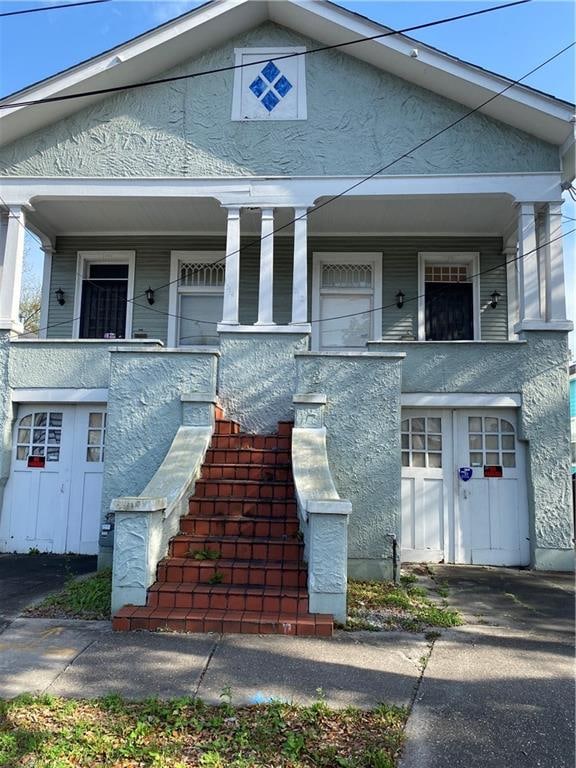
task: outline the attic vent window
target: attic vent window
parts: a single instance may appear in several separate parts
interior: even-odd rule
[[[306,48],[252,48],[248,49],[236,49],[236,64],[233,100],[232,119],[244,121],[261,120],[297,120],[306,119],[305,58],[304,53]]]

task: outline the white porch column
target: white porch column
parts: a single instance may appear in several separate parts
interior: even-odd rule
[[[240,207],[228,208],[226,250],[225,277],[222,324],[239,325],[239,291],[240,269]]]
[[[535,210],[533,204],[523,203],[519,206],[518,217],[518,250],[520,323],[526,320],[541,320],[540,293],[536,231]]]
[[[10,330],[18,332],[23,332],[19,317],[19,308],[21,289],[24,248],[25,226],[25,217],[23,209],[19,206],[12,206],[0,213],[0,330]]]
[[[307,320],[307,208],[295,208],[294,233],[293,276],[292,311],[292,324],[305,324]]]
[[[47,330],[49,310],[49,304],[51,288],[51,277],[52,267],[53,247],[50,242],[46,242],[41,246],[44,253],[43,276],[42,280],[41,299],[40,321],[39,338],[47,338]]]
[[[561,202],[549,204],[545,212],[544,227],[544,240],[546,288],[545,293],[546,321],[566,320],[565,286],[561,213]]]
[[[517,245],[504,248],[503,253],[506,263],[507,291],[508,317],[508,338],[512,340],[515,336],[514,327],[519,320],[518,297],[518,272]]]
[[[274,325],[273,316],[273,256],[274,244],[273,240],[274,222],[274,212],[272,208],[264,208],[262,212],[261,237],[260,262],[259,291],[259,298],[258,319],[256,325]]]

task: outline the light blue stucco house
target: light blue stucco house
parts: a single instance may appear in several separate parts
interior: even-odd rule
[[[101,564],[114,563],[114,607],[119,610],[115,626],[330,633],[324,615],[344,618],[346,578],[390,578],[400,562],[416,561],[510,565],[563,570],[573,568],[567,369],[567,333],[561,228],[561,192],[574,178],[574,106],[443,53],[326,2],[217,0],[1,102],[0,375],[1,551],[98,552]],[[25,226],[45,243],[41,339],[22,336],[17,313]]]

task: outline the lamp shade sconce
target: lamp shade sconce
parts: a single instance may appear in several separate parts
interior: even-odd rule
[[[59,287],[55,292],[56,299],[59,305],[61,306],[65,304],[65,295],[63,290]]]
[[[405,295],[400,289],[395,295],[397,308],[400,309],[403,307]]]
[[[490,300],[490,304],[491,308],[495,309],[497,306],[499,302],[501,295],[498,291],[494,290],[490,296],[491,302]]]
[[[155,299],[154,290],[149,286],[145,293],[146,298],[149,304],[152,305],[155,303]]]

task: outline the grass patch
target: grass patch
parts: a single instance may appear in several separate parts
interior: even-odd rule
[[[400,629],[408,631],[421,632],[430,627],[452,627],[462,623],[459,613],[435,602],[429,598],[426,590],[416,585],[416,578],[413,573],[401,576],[399,585],[392,582],[374,582],[348,581],[348,620],[344,629],[353,630],[363,629],[376,631]]]
[[[109,619],[111,612],[111,569],[105,569],[88,578],[78,580],[74,579],[69,580],[61,591],[46,598],[40,603],[28,609],[25,614],[37,617],[50,618],[69,618],[91,620]]]
[[[89,701],[25,695],[10,701],[0,701],[0,765],[63,768],[86,766],[97,768],[130,768],[153,766],[157,768],[345,768],[395,768],[403,741],[403,731],[408,713],[407,709],[382,705],[370,711],[356,709],[332,710],[322,701],[305,708],[278,702],[248,707],[234,707],[228,702],[216,707],[191,699],[129,703],[117,696]]]

